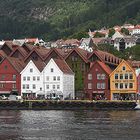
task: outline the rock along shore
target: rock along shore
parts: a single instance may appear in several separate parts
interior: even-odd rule
[[[8,101],[2,100],[4,101],[0,101],[0,110],[78,110],[76,109],[81,110],[133,110],[136,106],[137,105],[135,101],[97,101],[79,100],[75,100],[57,101],[39,100],[33,100],[15,101]]]

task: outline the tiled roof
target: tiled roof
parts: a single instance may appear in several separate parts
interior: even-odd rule
[[[23,47],[20,46],[14,50],[10,55],[11,56],[17,51],[18,51],[24,56],[22,57],[26,57],[28,54]]]
[[[73,72],[65,61],[66,60],[57,59],[53,59],[54,61],[63,73],[70,74],[75,74]]]
[[[51,48],[50,50],[49,48],[49,51],[45,57],[45,61],[47,59],[52,52],[54,52],[59,55],[61,59],[63,59],[63,55],[59,54],[63,52],[62,51],[60,52],[61,51],[57,51],[59,50],[55,48]],[[61,50],[62,50],[62,49],[61,48]]]
[[[80,48],[73,48],[75,49],[71,49],[71,50],[68,54],[67,56],[66,54],[65,61],[67,59],[70,54],[74,51],[78,53],[77,54],[87,63],[88,61],[87,56],[88,58],[88,51],[85,50]]]
[[[55,48],[55,49],[63,58],[67,56],[68,54],[72,49],[66,48]]]
[[[100,60],[105,63],[113,64],[118,65],[121,61],[121,59],[115,56],[114,55],[107,52],[106,52],[99,50],[95,50],[90,54],[89,59],[93,56],[93,54],[97,55]]]
[[[128,43],[133,42],[131,43],[135,43],[137,39],[138,38],[130,36],[128,37],[129,36],[122,38],[115,38],[114,43],[119,43],[123,38],[124,42]]]
[[[75,39],[68,39],[64,41],[63,45],[79,45],[79,40]]]
[[[10,63],[19,73],[24,69],[25,65],[24,61],[19,59],[20,58],[9,57],[4,58],[7,59]]]
[[[0,56],[4,57],[7,56],[3,50],[0,50]]]
[[[100,61],[96,61],[104,70],[108,75],[110,75],[112,71],[109,66],[108,66],[104,63]]]
[[[51,49],[49,49],[42,47],[38,46],[36,47],[35,48],[35,49],[42,58],[45,59],[50,50]]]
[[[40,72],[43,72],[41,71],[45,68],[46,64],[42,61],[37,60],[37,61],[32,60]]]
[[[37,39],[38,41],[38,38],[26,38],[26,42],[31,43],[35,43]]]

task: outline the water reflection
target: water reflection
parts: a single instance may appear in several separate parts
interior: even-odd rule
[[[0,140],[56,140],[87,140],[85,139],[94,140],[126,140],[131,140],[140,139],[140,132],[139,134],[140,126],[140,111],[85,111],[79,110],[81,111],[0,111]]]

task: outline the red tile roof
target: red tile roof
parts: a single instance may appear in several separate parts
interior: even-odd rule
[[[100,61],[96,61],[104,70],[108,75],[110,75],[112,71],[109,66],[108,66],[104,63]]]
[[[70,74],[75,74],[73,72],[65,61],[66,60],[57,59],[53,59],[54,61],[63,73]]]
[[[93,55],[94,54],[103,62],[107,63],[112,64],[118,65],[121,61],[121,59],[117,57],[110,53],[99,50],[95,50],[89,55],[88,59],[90,59]]]

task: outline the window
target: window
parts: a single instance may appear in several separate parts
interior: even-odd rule
[[[133,74],[130,74],[129,77],[129,79],[133,79]]]
[[[46,85],[46,89],[49,89],[49,85]]]
[[[115,88],[118,89],[119,85],[118,87],[118,83],[115,83]]]
[[[106,87],[105,88],[105,83],[101,83],[101,89],[105,89]]]
[[[129,88],[128,87],[128,83],[125,83],[125,89]]]
[[[53,80],[56,81],[56,76],[53,76]]]
[[[53,89],[55,89],[55,85],[53,85]]]
[[[25,89],[25,84],[24,85],[23,83],[22,88]]]
[[[60,89],[60,85],[57,85],[57,89]]]
[[[4,84],[2,83],[0,83],[0,88],[4,88]]]
[[[102,80],[105,80],[106,76],[105,74],[102,74],[101,77]]]
[[[40,81],[40,77],[38,75],[37,77],[37,81]]]
[[[123,89],[123,83],[120,83],[120,89]]]
[[[23,81],[26,81],[26,77],[23,77]]]
[[[101,84],[99,83],[97,83],[97,89],[101,89]]]
[[[16,80],[16,75],[13,75],[13,80]]]
[[[27,81],[30,81],[30,77],[27,77]]]
[[[5,64],[4,69],[7,70],[7,65],[6,66]]]
[[[97,79],[100,80],[101,79],[101,75],[99,74],[97,74]]]
[[[51,68],[51,72],[54,72],[54,70],[55,69]]]
[[[60,76],[57,76],[57,80],[60,81]]]
[[[88,74],[88,80],[92,80],[92,74]]]
[[[33,89],[36,89],[36,85],[34,83],[33,85]]]
[[[124,67],[123,65],[122,70],[126,70],[125,65]]]
[[[128,74],[125,74],[125,79],[128,79]]]
[[[46,76],[46,81],[49,81],[49,76]]]
[[[15,89],[16,89],[16,84],[14,84],[16,83],[12,84],[12,88]]]
[[[129,83],[129,88],[133,88],[133,83]]]
[[[32,67],[30,70],[31,74],[33,71]]]
[[[92,83],[88,83],[88,89],[92,89]]]
[[[35,75],[34,77],[33,75],[33,81],[37,80],[36,79]]]
[[[29,89],[29,84],[27,84],[26,87],[26,89]]]
[[[123,74],[120,74],[120,79],[123,79]]]
[[[118,74],[115,74],[115,79],[118,79]]]
[[[3,73],[1,76],[1,80],[4,80],[5,79],[5,75]]]

